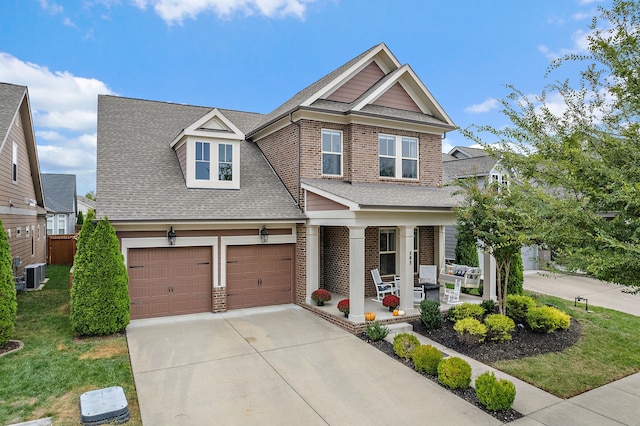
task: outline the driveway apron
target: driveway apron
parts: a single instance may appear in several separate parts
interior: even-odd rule
[[[126,330],[143,424],[148,425],[242,425],[246,424],[283,425],[351,425],[364,422],[381,425],[388,424],[497,425],[499,421],[340,328],[295,305],[285,305],[276,307],[236,310],[221,314],[200,314],[168,318],[133,321]]]

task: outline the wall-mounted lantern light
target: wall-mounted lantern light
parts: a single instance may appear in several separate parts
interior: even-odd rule
[[[171,227],[167,234],[168,241],[170,246],[174,246],[176,242],[176,234],[173,230],[172,225]]]
[[[267,243],[268,241],[268,232],[266,228],[266,226],[263,226],[260,231],[260,239],[262,243]]]

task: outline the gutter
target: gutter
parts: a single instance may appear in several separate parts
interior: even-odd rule
[[[299,122],[297,121],[294,122],[292,118],[293,110],[289,114],[289,122],[297,127],[297,185],[296,204],[299,209],[300,207],[301,180],[301,127]]]

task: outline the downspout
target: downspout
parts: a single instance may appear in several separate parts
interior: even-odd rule
[[[296,205],[300,208],[301,179],[301,127],[299,123],[293,121],[292,117],[293,111],[289,113],[290,117],[290,123],[296,126],[298,131],[297,132],[297,188],[296,201]]]

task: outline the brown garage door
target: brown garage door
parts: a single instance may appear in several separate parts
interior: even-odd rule
[[[227,308],[232,309],[291,303],[293,300],[294,288],[293,284],[294,280],[294,244],[273,244],[271,245],[234,246],[227,246]]]
[[[185,314],[211,311],[211,290],[212,286],[211,271],[211,247],[167,247],[165,248],[138,248],[130,249],[128,253],[129,287],[131,302],[131,318],[135,319]]]

